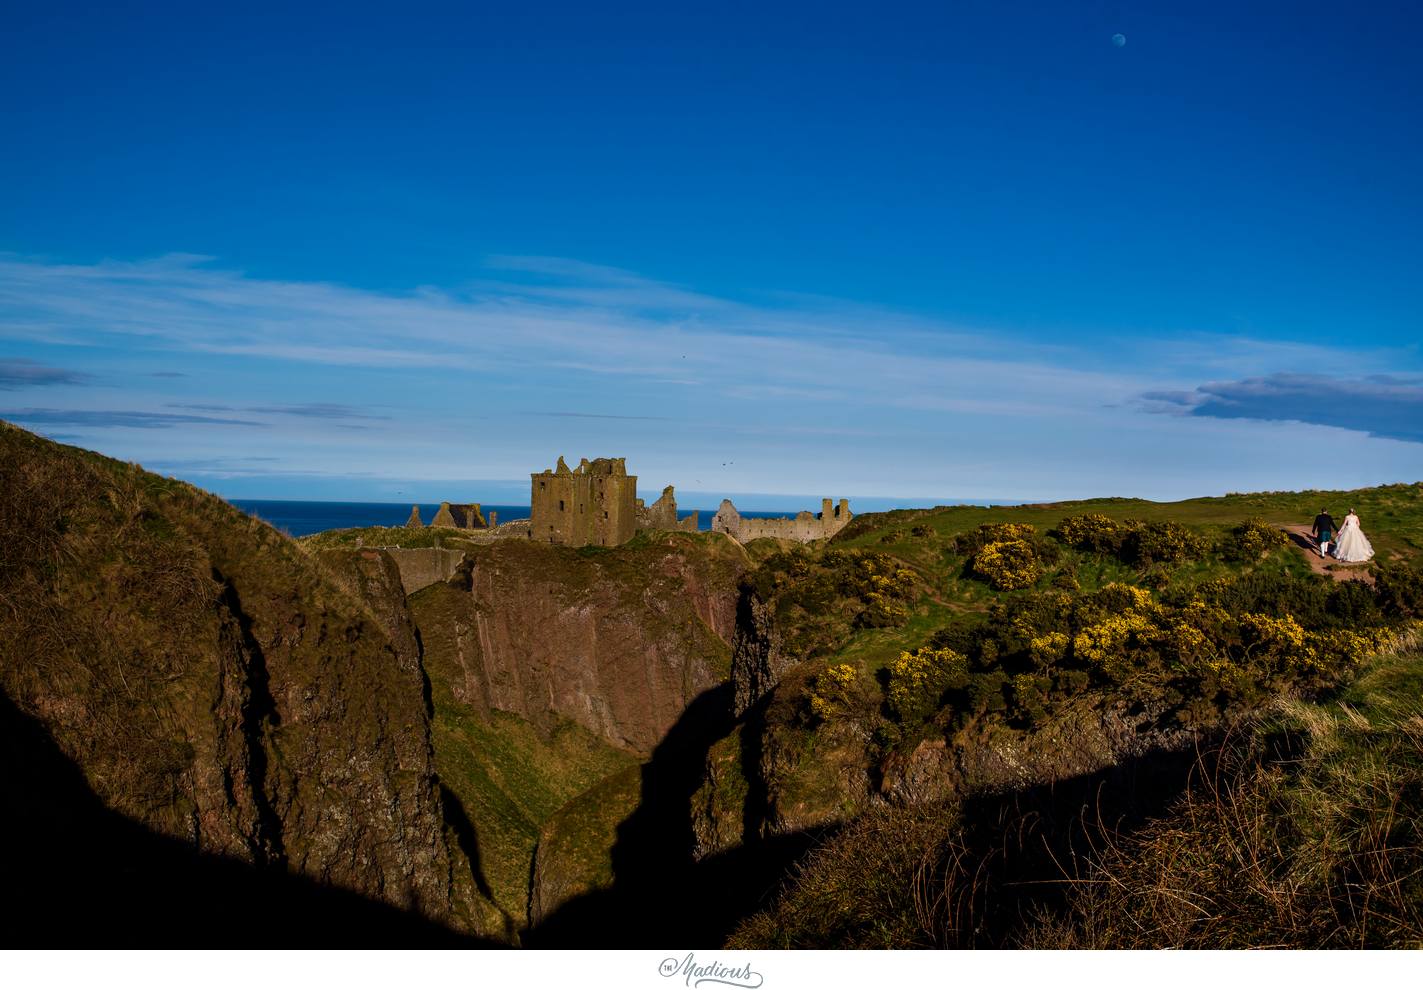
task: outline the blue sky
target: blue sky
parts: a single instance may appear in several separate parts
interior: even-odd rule
[[[907,503],[1125,495],[1167,498],[1241,490],[1349,486],[1423,478],[1423,182],[1422,74],[1415,55],[1423,14],[1406,4],[1102,3],[496,5],[108,6],[10,5],[0,56],[0,418],[237,496],[509,501],[558,456],[626,455],[648,495],[670,482],[687,492],[878,497]]]

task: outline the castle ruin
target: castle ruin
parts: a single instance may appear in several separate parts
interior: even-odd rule
[[[576,469],[571,470],[560,455],[555,469],[531,474],[531,503],[530,536],[537,541],[572,546],[615,546],[631,540],[636,528],[636,476],[626,474],[625,458],[599,458],[591,462],[584,458]]]
[[[726,534],[743,543],[760,538],[773,538],[807,542],[832,536],[842,530],[853,517],[847,499],[842,498],[836,507],[831,499],[826,498],[822,500],[822,511],[818,514],[802,511],[792,518],[743,518],[729,499],[723,500],[712,521],[712,531]]]
[[[663,489],[661,496],[650,506],[646,506],[641,498],[635,500],[636,530],[653,530],[694,532],[698,531],[699,513],[694,512],[685,519],[678,519],[674,488],[671,484]]]
[[[458,503],[442,502],[429,525],[431,527],[452,528],[465,530],[486,529],[495,525],[495,513],[490,513],[490,519],[486,522],[479,503]],[[409,528],[418,528],[423,526],[418,505],[414,505],[405,526]]]
[[[571,547],[598,546],[612,547],[628,542],[638,531],[698,532],[698,512],[679,519],[674,487],[669,484],[651,505],[636,497],[637,476],[627,474],[624,458],[583,459],[571,470],[561,455],[553,469],[531,474],[530,517],[499,525],[492,511],[486,519],[479,503],[442,503],[429,526],[469,531],[462,539],[482,543],[505,538],[522,538]],[[841,498],[838,505],[826,498],[818,515],[805,510],[790,518],[744,518],[729,499],[724,500],[712,520],[711,530],[743,542],[764,538],[809,542],[827,538],[841,531],[853,519],[848,499]],[[412,528],[423,526],[418,505],[413,507],[406,526]]]

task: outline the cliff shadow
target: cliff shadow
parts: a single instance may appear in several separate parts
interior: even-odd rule
[[[1222,734],[1201,745],[1173,750],[1153,750],[1093,773],[1000,794],[971,797],[958,804],[959,826],[926,875],[922,902],[929,905],[934,943],[944,948],[1014,948],[1031,925],[1067,910],[1074,883],[1096,881],[1090,872],[1104,853],[1166,814],[1188,790],[1201,786],[1217,789],[1230,771],[1222,762],[1228,750],[1228,735]],[[1267,736],[1261,758],[1287,767],[1299,756],[1302,738],[1286,733]]]
[[[5,857],[0,869],[7,905],[3,944],[14,947],[494,947],[498,945],[460,934],[424,917],[286,872],[196,850],[187,843],[156,832],[104,806],[77,765],[61,752],[45,728],[0,693],[0,795],[0,849]]]
[[[732,712],[732,688],[728,682],[697,696],[659,744],[642,770],[641,799],[637,809],[618,826],[612,854],[614,886],[571,899],[526,932],[522,944],[537,948],[576,947],[659,947],[672,944],[720,944],[739,920],[756,909],[778,888],[790,865],[804,854],[824,833],[797,833],[747,845],[696,861],[690,800],[703,782],[711,746],[735,728]]]

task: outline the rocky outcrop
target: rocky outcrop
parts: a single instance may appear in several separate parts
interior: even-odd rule
[[[456,578],[413,596],[412,604],[430,662],[455,666],[461,674],[451,684],[457,699],[477,710],[509,711],[542,725],[558,715],[582,725],[614,745],[647,755],[697,696],[726,680],[735,628],[738,579],[749,563],[740,547],[722,537],[666,533],[617,549],[577,550],[525,541],[503,541],[473,548]]]
[[[896,805],[920,804],[973,795],[1004,793],[1021,788],[1089,775],[1126,761],[1157,752],[1175,752],[1193,745],[1199,738],[1197,731],[1161,724],[1157,713],[1133,709],[1123,703],[1101,704],[1081,703],[1062,712],[1043,728],[1027,734],[998,725],[950,743],[940,737],[923,741],[909,751],[891,753],[879,766],[879,794]]]
[[[399,593],[399,577],[388,557],[357,555],[341,581],[275,530],[192,487],[0,425],[0,528],[8,535],[0,572],[0,685],[18,715],[71,764],[104,811],[192,851],[362,895],[469,931],[474,913],[459,895],[459,855],[451,852],[432,753],[419,650]],[[21,796],[26,812],[42,815],[50,796],[43,787]]]
[[[732,648],[731,682],[735,717],[742,717],[755,704],[775,688],[782,676],[797,661],[782,650],[780,637],[772,615],[770,604],[762,600],[753,589],[744,589],[737,600],[737,616]]]
[[[732,733],[711,747],[704,780],[692,803],[692,823],[698,858],[724,851],[744,841],[797,832],[847,820],[878,805],[917,806],[1000,793],[1087,776],[1130,760],[1189,748],[1199,740],[1198,731],[1162,724],[1159,714],[1095,696],[1086,697],[1031,733],[999,725],[963,731],[952,739],[933,736],[879,758],[867,720],[850,718],[808,727],[792,711],[805,686],[804,676],[810,664],[790,669],[776,688]]]

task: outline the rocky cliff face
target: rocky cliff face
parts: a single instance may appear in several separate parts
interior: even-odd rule
[[[783,674],[796,661],[784,653],[770,605],[747,588],[739,597],[730,676],[735,716],[742,717],[758,701],[774,688]]]
[[[726,680],[736,623],[737,581],[748,564],[743,551],[728,539],[699,534],[651,533],[628,545],[611,549],[575,549],[510,540],[475,549],[449,586],[460,593],[452,597],[442,586],[411,598],[429,663],[453,667],[452,689],[457,700],[478,710],[513,712],[537,724],[550,724],[554,715],[574,721],[616,746],[647,755],[697,696]]]
[[[1161,724],[1160,712],[1136,709],[1101,695],[1089,695],[1032,733],[995,725],[963,732],[948,740],[939,735],[883,755],[873,736],[873,718],[850,717],[809,725],[804,712],[811,677],[824,668],[824,661],[798,662],[784,650],[772,609],[749,593],[741,602],[731,679],[739,725],[709,749],[703,781],[691,801],[691,819],[695,856],[704,858],[741,845],[843,822],[882,804],[904,807],[999,793],[1084,776],[1150,753],[1180,751],[1199,739],[1195,731]]]
[[[461,902],[433,760],[419,650],[398,592],[398,574],[387,559],[359,560],[346,585],[370,585],[378,593],[362,598],[273,529],[192,487],[0,425],[0,530],[7,534],[0,564],[0,683],[28,737],[45,737],[107,812],[192,850],[348,891],[468,930],[474,913]],[[41,815],[50,795],[42,788],[19,797],[18,813]]]

